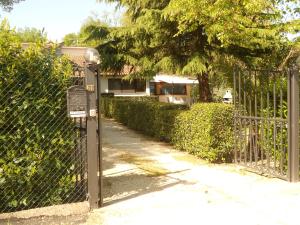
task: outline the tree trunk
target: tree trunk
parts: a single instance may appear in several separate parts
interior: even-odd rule
[[[210,89],[209,82],[209,78],[208,73],[205,73],[197,75],[197,77],[199,84],[199,101],[202,102],[208,102],[212,101],[212,95]]]

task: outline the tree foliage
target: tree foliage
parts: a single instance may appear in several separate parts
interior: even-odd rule
[[[127,23],[123,27],[115,28],[109,28],[101,26],[93,26],[89,28],[91,38],[99,41],[99,49],[104,54],[103,58],[109,57],[107,68],[120,68],[122,64],[129,64],[135,66],[140,75],[149,75],[159,72],[174,73],[197,77],[200,84],[200,96],[202,101],[208,101],[212,98],[209,84],[209,80],[224,68],[220,65],[226,61],[233,65],[237,62],[242,65],[261,66],[263,61],[268,61],[269,65],[274,66],[279,64],[287,53],[292,44],[286,37],[286,33],[297,33],[300,29],[300,22],[297,12],[300,2],[293,0],[280,0],[276,1],[270,0],[243,0],[239,1],[229,0],[165,0],[161,1],[139,0],[108,0],[108,2],[116,2],[127,9],[126,13]],[[99,32],[105,30],[106,32]]]
[[[65,46],[84,46],[95,47],[97,46],[97,42],[92,40],[93,39],[89,39],[90,34],[91,35],[87,29],[87,27],[97,26],[100,24],[105,24],[96,18],[94,17],[89,16],[82,25],[79,32],[77,33],[70,33],[64,36],[63,41]]]
[[[0,5],[3,9],[8,10],[8,11],[12,9],[13,5],[22,1],[25,1],[23,0],[0,0]]]
[[[42,44],[37,44],[27,49],[22,49],[18,35],[11,29],[5,20],[0,26],[0,157],[0,211],[24,209],[29,207],[44,206],[53,204],[62,203],[66,200],[66,196],[71,196],[74,189],[72,162],[70,156],[74,148],[74,125],[66,115],[66,91],[68,86],[69,74],[73,71],[67,59],[56,56],[55,48],[46,48]]]
[[[46,42],[47,40],[47,34],[43,31],[45,30],[40,30],[36,28],[32,28],[26,27],[17,30],[17,34],[19,37],[21,42],[26,43],[24,42],[29,43]]]

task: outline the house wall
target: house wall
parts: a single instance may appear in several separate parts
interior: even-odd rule
[[[160,103],[161,102],[166,102],[178,104],[190,104],[192,100],[191,97],[191,91],[192,87],[191,83],[186,85],[186,90],[187,94],[185,95],[160,95],[160,87],[163,85],[160,83],[156,83],[156,94],[159,98]],[[117,96],[150,96],[150,81],[146,80],[146,88],[145,92],[135,92],[135,90],[128,90],[124,91],[124,89],[122,92],[117,90],[109,90],[108,87],[108,79],[112,77],[101,77],[101,92],[104,93],[114,93],[116,97]]]
[[[104,77],[101,77],[101,82],[100,80],[101,84],[101,93],[108,93],[109,92],[108,87],[108,78]]]
[[[148,79],[146,82],[146,95],[149,96],[150,96],[150,82]]]
[[[177,104],[185,104],[190,105],[192,101],[191,96],[192,85],[190,84],[186,84],[186,95],[175,95],[177,94],[171,95],[161,95],[160,92],[160,88],[161,88],[163,84],[161,83],[157,83],[156,89],[156,93],[159,97],[159,101],[162,102],[172,103]]]
[[[187,92],[187,96],[191,97],[191,95],[192,85],[188,84],[186,86]]]
[[[191,98],[189,96],[185,95],[159,95],[159,100],[160,102],[164,102],[178,104],[190,104],[191,102]]]

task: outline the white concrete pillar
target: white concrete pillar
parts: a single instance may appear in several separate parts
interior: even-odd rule
[[[109,92],[108,87],[108,79],[105,77],[101,77],[101,93],[108,93]]]
[[[146,95],[149,96],[150,96],[150,81],[148,80],[146,80]]]

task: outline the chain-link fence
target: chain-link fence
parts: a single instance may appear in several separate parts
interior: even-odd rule
[[[62,78],[56,75],[47,76],[39,73],[29,75],[0,77],[0,199],[0,212],[9,212],[52,205],[83,201],[87,199],[87,169],[85,120],[81,118],[74,119],[67,117],[67,105],[66,90],[72,85],[81,83],[80,78]]]

